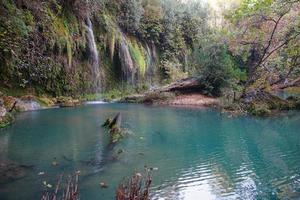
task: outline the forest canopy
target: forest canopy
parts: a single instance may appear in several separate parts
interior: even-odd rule
[[[227,1],[173,0],[46,0],[42,1],[32,0],[6,0],[0,2],[0,44],[1,82],[9,87],[35,88],[55,95],[81,92],[94,91],[101,86],[101,90],[109,90],[126,86],[138,88],[143,88],[166,83],[188,77],[196,77],[204,84],[203,92],[212,95],[220,95],[225,89],[236,92],[268,89],[276,87],[284,88],[299,84],[300,75],[299,62],[299,33],[299,0],[235,0]],[[96,73],[91,60],[91,46],[86,36],[87,32],[86,27],[89,20],[93,26],[96,48],[99,52],[99,73],[96,81],[91,74]]]

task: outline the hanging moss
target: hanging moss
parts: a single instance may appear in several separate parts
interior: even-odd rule
[[[46,1],[40,2],[6,0],[0,3],[0,52],[1,56],[0,60],[2,67],[0,70],[0,83],[3,79],[14,89],[19,87],[23,89],[31,89],[35,91],[40,91],[41,95],[45,92],[55,96],[60,95],[72,95],[78,93],[94,92],[95,84],[91,76],[86,34],[85,19],[77,16],[73,9],[67,9],[61,1]],[[102,92],[107,92],[111,90],[116,90],[124,92],[126,89],[135,90],[138,85],[146,81],[145,75],[147,70],[147,50],[135,36],[129,37],[125,29],[121,30],[119,26],[118,15],[117,10],[113,12],[104,8],[90,14],[93,25],[96,43],[101,58],[100,77]],[[127,59],[120,59],[123,55]]]
[[[67,48],[68,62],[69,66],[73,65],[72,64],[72,46],[69,38],[67,41],[66,39],[67,45],[66,43]]]
[[[115,51],[115,35],[116,34],[112,33],[109,43],[110,57],[111,61],[113,61],[113,59]]]
[[[142,46],[138,44],[138,43],[135,39],[131,38],[131,39],[128,43],[129,49],[131,56],[133,59],[135,63],[138,67],[140,75],[144,77],[146,70],[146,63],[144,53]]]
[[[72,41],[70,32],[67,25],[68,24],[65,20],[64,18],[60,18],[56,16],[52,13],[50,9],[49,8],[48,13],[52,20],[53,31],[55,34],[56,35],[58,44],[57,44],[60,51],[66,48],[68,59],[68,63],[70,67],[72,63]]]

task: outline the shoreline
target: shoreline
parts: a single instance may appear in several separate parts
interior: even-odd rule
[[[188,92],[168,91],[165,86],[162,90],[150,91],[140,94],[129,95],[119,99],[105,100],[99,100],[77,99],[70,97],[56,97],[58,98],[44,96],[40,97],[32,95],[25,95],[21,97],[16,97],[5,95],[0,92],[0,128],[4,128],[14,122],[14,114],[21,112],[31,111],[55,108],[74,107],[83,105],[100,104],[105,104],[110,102],[152,105],[166,106],[186,108],[196,109],[207,108],[218,108],[221,113],[227,112],[233,115],[249,114],[255,116],[271,116],[282,111],[295,110],[299,110],[300,106],[300,98],[296,97],[291,97],[284,99],[278,97],[267,92],[263,92],[245,98],[244,101],[231,102],[227,105],[222,101],[222,97],[213,97],[202,94],[199,92]],[[250,98],[250,102],[245,102]]]

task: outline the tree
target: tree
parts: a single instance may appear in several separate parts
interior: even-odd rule
[[[298,40],[300,33],[298,29],[300,23],[298,15],[299,13],[299,1],[267,0],[258,1],[254,0],[244,0],[240,6],[232,12],[230,18],[236,28],[236,33],[231,41],[231,50],[237,54],[244,54],[245,60],[245,64],[247,67],[248,74],[247,87],[254,83],[257,78],[266,71],[270,71],[274,64],[273,60],[277,58],[280,54],[280,51],[285,48],[290,44]]]
[[[140,0],[121,0],[120,3],[119,19],[118,20],[119,24],[123,30],[129,33],[136,34],[139,28],[141,19],[144,11]]]
[[[142,38],[148,41],[153,41],[155,44],[159,45],[160,34],[162,31],[162,26],[161,21],[163,17],[162,9],[161,4],[159,0],[154,0],[148,1],[150,0],[144,0],[143,3],[144,12],[142,16],[140,25],[139,30],[139,32]]]
[[[237,66],[233,58],[230,54],[227,45],[220,43],[214,39],[207,39],[206,41],[202,41],[199,47],[194,51],[193,56],[194,70],[193,68],[192,74],[197,77],[204,86],[204,91],[210,94],[215,95],[221,95],[221,90],[225,87],[233,86],[233,84],[238,84],[243,78],[243,73]]]

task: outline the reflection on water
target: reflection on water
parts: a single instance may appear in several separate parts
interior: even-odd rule
[[[246,117],[230,118],[215,111],[179,108],[155,107],[150,107],[139,105],[115,104],[105,104],[101,105],[89,105],[82,107],[39,111],[19,114],[15,124],[8,128],[0,131],[0,159],[6,159],[26,165],[34,165],[33,169],[25,178],[1,185],[0,194],[1,199],[38,199],[42,186],[42,181],[47,180],[54,185],[58,173],[69,173],[76,170],[81,170],[81,199],[114,199],[114,190],[122,179],[136,171],[142,171],[145,166],[156,167],[160,170],[154,172],[152,194],[152,199],[169,199],[173,200],[182,199],[192,200],[205,199],[289,199],[300,197],[300,113],[288,113],[284,115],[267,119]],[[125,128],[132,130],[134,134],[127,137],[113,149],[107,148],[108,140],[106,132],[102,129],[101,124],[106,118],[114,116],[119,110],[122,114]],[[99,184],[103,181],[108,183],[109,189],[101,189]],[[54,158],[58,161],[59,166],[50,166]],[[41,171],[46,172],[45,176],[36,175]],[[125,150],[120,155],[116,152],[120,149]]]

